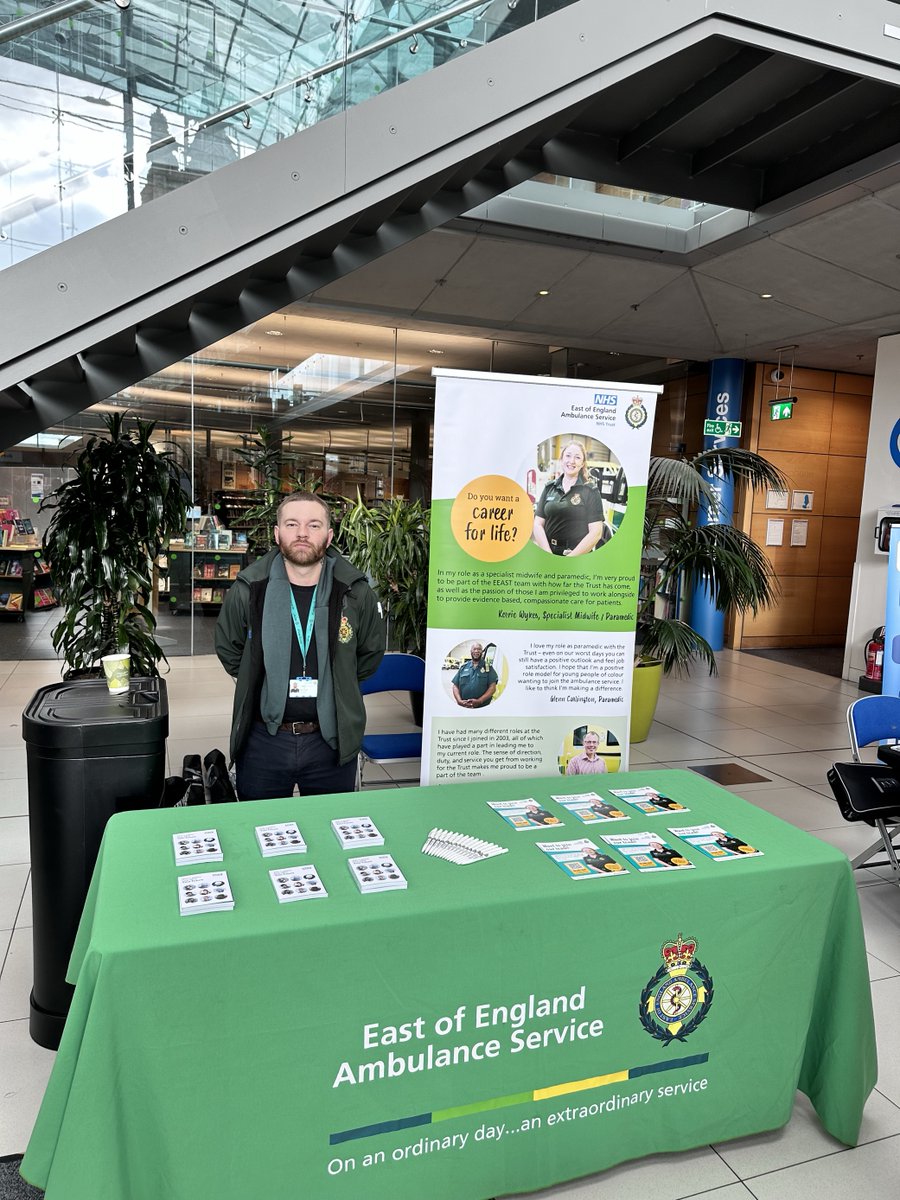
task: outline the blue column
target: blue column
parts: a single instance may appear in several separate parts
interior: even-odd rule
[[[730,358],[714,360],[711,365],[706,419],[739,421],[741,417],[744,360]],[[709,643],[713,650],[721,650],[724,644],[725,613],[717,611],[706,585],[695,583],[691,601],[691,627]],[[704,471],[703,476],[714,490],[719,500],[717,511],[711,514],[702,503],[697,519],[700,526],[713,523],[725,525],[732,525],[734,492],[732,481]],[[704,437],[704,450],[737,446],[740,439],[734,437]]]
[[[900,526],[894,526],[891,535],[888,564],[888,576],[886,594],[885,635],[885,648],[883,662],[882,695],[900,696]]]

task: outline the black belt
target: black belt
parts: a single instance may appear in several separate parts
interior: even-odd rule
[[[290,732],[296,735],[304,735],[318,732],[320,728],[318,722],[312,721],[296,721],[294,722],[285,722],[278,726],[278,731]]]

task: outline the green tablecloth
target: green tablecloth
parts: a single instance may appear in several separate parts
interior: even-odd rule
[[[48,1200],[163,1200],[204,1194],[225,1200],[281,1194],[318,1198],[402,1197],[465,1200],[542,1187],[648,1153],[677,1150],[775,1128],[788,1121],[797,1087],[808,1094],[827,1130],[852,1145],[875,1074],[873,1019],[857,897],[849,864],[841,853],[687,771],[657,771],[583,780],[527,780],[120,814],[108,826],[71,965],[78,986],[55,1066],[23,1166],[25,1178],[47,1189]],[[764,856],[722,863],[688,850],[696,870],[572,881],[532,843],[714,821],[764,851]],[[690,814],[643,816],[597,829],[566,816],[563,828],[515,831],[485,801],[533,797],[561,816],[550,794],[651,784],[689,807]],[[180,917],[171,834],[207,825],[217,827],[236,903],[233,911]],[[331,817],[371,815],[410,883],[406,892],[360,895],[331,829]],[[693,1016],[673,1038],[647,1015],[647,999],[666,970],[660,951],[679,937],[695,941]],[[465,867],[426,857],[419,850],[434,825],[508,845],[508,854]],[[279,905],[267,871],[299,860],[317,865],[329,898]],[[253,826],[296,818],[310,849],[300,858],[262,859]]]

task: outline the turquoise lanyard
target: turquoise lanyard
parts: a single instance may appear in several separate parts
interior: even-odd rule
[[[302,658],[302,666],[303,676],[306,677],[306,660],[313,633],[315,618],[315,605],[317,590],[317,585],[313,589],[305,631],[302,628],[299,614],[292,587],[290,592],[292,618]]]

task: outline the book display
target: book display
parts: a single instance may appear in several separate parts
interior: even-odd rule
[[[0,547],[0,615],[13,615],[20,621],[24,621],[24,613],[28,610],[38,610],[55,606],[58,602],[52,587],[51,570],[40,549],[31,544],[24,544],[14,540]],[[11,527],[14,538],[25,536],[29,543],[36,542],[36,536],[21,535],[16,532],[17,525],[26,524],[30,526],[31,522],[0,520],[0,529],[6,534]],[[6,510],[0,517],[14,510]]]
[[[173,613],[189,611],[192,605],[201,605],[205,608],[217,609],[221,607],[226,593],[240,572],[250,562],[246,548],[235,547],[229,531],[210,531],[192,535],[196,543],[203,541],[203,545],[182,545],[175,541],[171,542],[164,557],[165,570],[161,559],[158,565],[161,581],[160,594],[168,596],[169,609]],[[214,536],[218,542],[228,532],[229,548],[208,546],[209,539]],[[167,586],[167,592],[162,586],[163,580]]]

